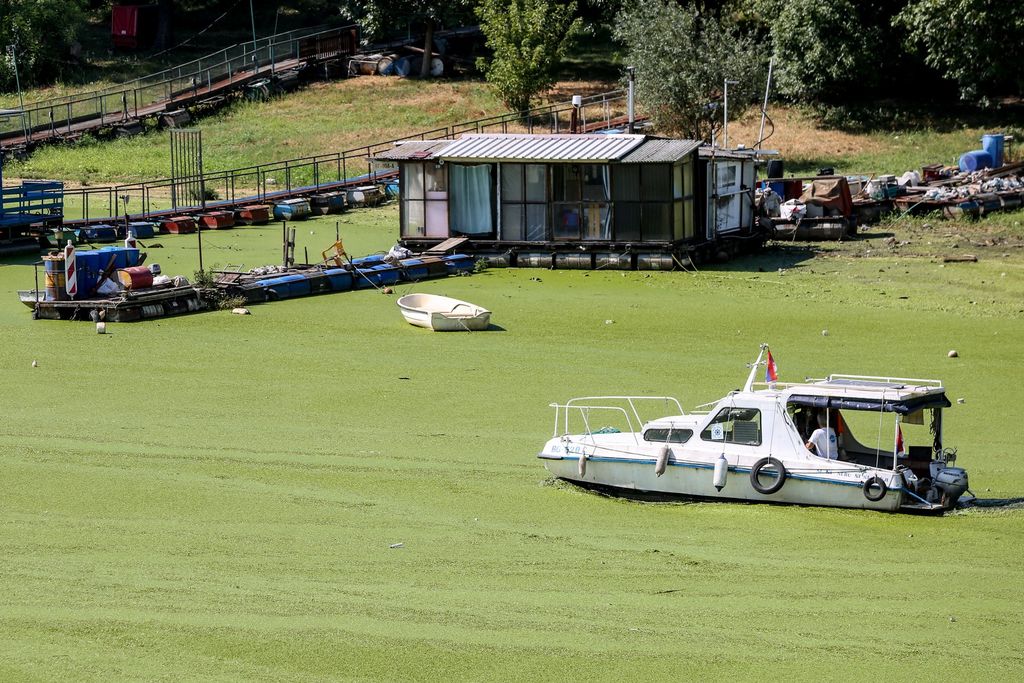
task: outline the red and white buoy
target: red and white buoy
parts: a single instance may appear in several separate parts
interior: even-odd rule
[[[74,299],[77,295],[77,275],[75,247],[69,239],[64,250],[64,259],[66,290],[70,298]]]
[[[137,249],[138,247],[137,241],[133,231],[129,228],[127,232],[126,238],[124,244],[125,247],[131,249]]]

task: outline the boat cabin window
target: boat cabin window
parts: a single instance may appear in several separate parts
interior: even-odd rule
[[[675,443],[682,444],[687,442],[692,436],[692,430],[686,429],[675,429],[653,428],[645,431],[643,435],[644,440],[651,442]]]
[[[761,414],[759,410],[751,408],[730,407],[722,409],[702,432],[700,437],[704,440],[755,446],[761,445]]]

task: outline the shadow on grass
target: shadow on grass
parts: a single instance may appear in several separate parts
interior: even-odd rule
[[[1024,103],[1015,101],[998,106],[983,107],[977,104],[958,101],[921,102],[917,101],[882,100],[869,103],[834,105],[818,105],[811,110],[818,123],[823,127],[853,133],[890,132],[896,130],[927,130],[939,133],[951,133],[967,127],[976,128],[1019,127],[1024,126]]]
[[[733,272],[742,273],[775,271],[781,268],[790,269],[802,267],[804,263],[813,260],[819,251],[808,243],[772,243],[761,252],[740,256],[724,263],[703,266],[702,270],[713,272]]]

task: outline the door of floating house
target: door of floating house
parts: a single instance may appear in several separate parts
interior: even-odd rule
[[[751,231],[753,224],[753,210],[752,191],[755,171],[754,162],[751,157],[727,150],[717,150],[713,153],[702,150],[701,161],[706,167],[705,177],[707,197],[706,236],[709,242],[729,233]]]
[[[404,163],[400,165],[402,201],[401,206],[401,237],[419,237],[444,238],[448,236],[449,227],[448,208],[448,176],[446,167],[433,161]]]

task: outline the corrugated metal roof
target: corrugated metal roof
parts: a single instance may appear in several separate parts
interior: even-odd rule
[[[448,160],[479,161],[501,161],[505,160],[524,161],[606,161],[620,159],[644,142],[645,135],[628,135],[552,134],[548,135],[522,134],[499,135],[493,134],[473,134],[463,136],[436,156]]]
[[[439,151],[450,145],[453,141],[445,139],[441,140],[419,141],[406,141],[398,143],[391,149],[379,153],[373,156],[373,160],[389,160],[393,161],[419,159],[429,160],[435,157]]]
[[[699,157],[709,159],[713,157],[723,159],[753,159],[757,154],[757,150],[751,149],[746,149],[742,150],[738,149],[733,150],[714,147],[707,145],[702,145],[699,150]]]
[[[643,144],[632,151],[620,160],[623,163],[673,163],[683,159],[701,145],[699,141],[675,139],[648,139]]]

